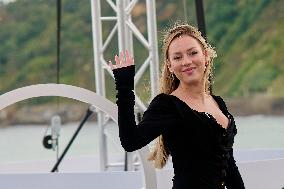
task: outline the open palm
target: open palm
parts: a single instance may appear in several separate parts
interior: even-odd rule
[[[122,53],[121,51],[120,56],[115,55],[115,64],[112,64],[111,60],[110,62],[109,60],[109,65],[112,70],[120,68],[129,66],[134,65],[134,61],[133,56],[132,58],[128,52],[127,50],[124,55],[123,51]]]

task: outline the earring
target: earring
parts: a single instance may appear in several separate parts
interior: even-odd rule
[[[175,77],[173,72],[170,72],[170,78],[173,82],[175,79]]]
[[[204,73],[206,73],[206,71],[208,64],[205,64],[204,69]]]
[[[209,63],[207,61],[205,65],[205,70],[206,70]]]

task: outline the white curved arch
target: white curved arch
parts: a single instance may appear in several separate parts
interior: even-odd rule
[[[110,115],[113,119],[113,120],[117,122],[117,106],[113,103],[107,99],[101,96],[96,94],[96,93],[86,89],[70,85],[62,84],[54,84],[40,84],[28,86],[16,89],[9,92],[5,93],[0,96],[0,110],[1,110],[13,104],[30,98],[46,96],[58,96],[63,97],[70,98],[93,105],[94,105],[102,111]]]
[[[28,86],[16,89],[3,94],[0,97],[0,110],[1,110],[15,103],[28,99],[36,97],[49,96],[57,96],[69,98],[73,99],[93,105],[102,111],[106,113],[117,123],[118,116],[117,115],[117,106],[113,103],[107,99],[89,90],[82,88],[70,85],[62,84],[55,84],[51,83],[49,84],[40,84]],[[138,151],[139,153],[143,167],[144,173],[145,185],[146,189],[157,189],[157,183],[155,170],[151,164],[147,160],[147,155],[149,151],[148,147],[146,146]]]

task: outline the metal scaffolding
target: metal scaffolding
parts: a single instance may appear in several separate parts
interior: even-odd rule
[[[139,0],[116,0],[116,2],[109,0],[102,0],[109,5],[116,15],[117,16],[102,16],[101,9],[101,0],[91,0],[92,16],[93,43],[94,51],[95,78],[96,80],[96,93],[104,97],[105,97],[105,70],[113,77],[112,71],[110,69],[107,62],[104,58],[104,54],[113,37],[116,35],[118,36],[118,48],[119,52],[123,52],[127,49],[133,55],[133,37],[136,37],[139,42],[148,50],[148,56],[134,76],[135,87],[145,73],[147,68],[150,67],[151,97],[152,98],[157,95],[158,90],[159,70],[159,63],[157,43],[156,12],[156,8],[155,1],[151,0],[146,0],[147,26],[147,32],[148,36],[147,40],[132,21],[132,10]],[[101,171],[105,171],[111,165],[108,161],[107,146],[107,137],[104,126],[109,118],[102,112],[98,110],[98,114],[100,157],[100,167]],[[103,42],[102,29],[102,22],[112,21],[116,22],[113,28],[104,41]],[[135,92],[136,107],[141,111],[146,111],[146,106],[142,101],[139,96]],[[131,171],[133,165],[131,155],[131,153],[128,153],[128,167]]]

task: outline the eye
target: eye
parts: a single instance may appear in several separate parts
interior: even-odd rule
[[[198,54],[198,51],[192,51],[191,55],[192,54],[193,55]]]
[[[192,51],[187,54],[190,56],[192,56],[198,54],[198,51]]]
[[[193,56],[199,53],[198,52],[197,50],[196,50],[189,50],[191,51],[187,51],[187,56]]]
[[[176,60],[180,60],[181,58],[181,56],[174,56],[173,59]]]

